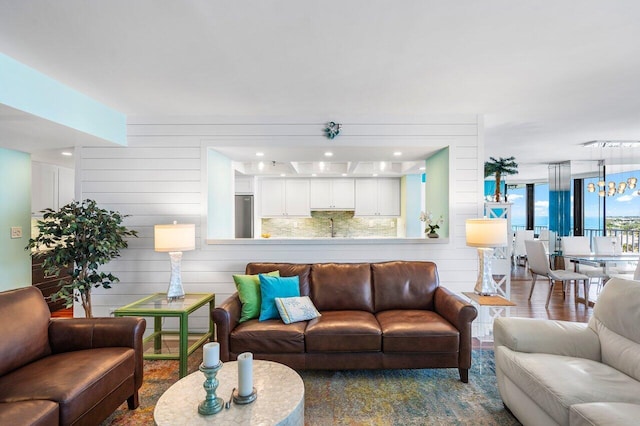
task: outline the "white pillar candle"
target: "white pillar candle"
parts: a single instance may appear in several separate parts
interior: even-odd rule
[[[217,366],[220,361],[219,353],[220,355],[220,347],[218,342],[212,342],[204,345],[203,350],[203,360],[204,366],[209,368]]]
[[[253,390],[252,366],[253,356],[251,352],[246,352],[241,354],[237,356],[238,366],[238,392],[239,396],[247,396],[251,394]]]

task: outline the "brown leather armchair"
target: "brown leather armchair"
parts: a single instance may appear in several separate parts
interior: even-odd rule
[[[33,286],[0,293],[0,325],[2,332],[0,343],[0,424],[87,425],[96,425],[109,416],[125,399],[130,409],[139,407],[138,393],[143,377],[142,338],[147,322],[141,318],[50,319],[49,310],[40,291]]]

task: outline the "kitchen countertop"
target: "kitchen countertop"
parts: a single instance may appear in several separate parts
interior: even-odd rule
[[[450,242],[449,238],[404,238],[390,237],[368,238],[363,237],[343,238],[338,237],[332,238],[273,238],[219,239],[207,239],[206,243],[210,245],[231,244],[231,245],[254,244],[325,244],[337,244],[341,245],[358,244],[447,244]]]

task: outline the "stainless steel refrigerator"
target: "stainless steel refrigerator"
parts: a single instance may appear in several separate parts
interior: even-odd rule
[[[235,195],[235,238],[253,238],[254,234],[253,221],[253,195]]]

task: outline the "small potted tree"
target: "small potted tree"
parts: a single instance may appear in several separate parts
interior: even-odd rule
[[[493,157],[490,157],[490,161],[484,162],[484,174],[485,178],[494,175],[496,185],[494,198],[496,202],[501,202],[501,191],[500,193],[502,176],[516,174],[518,170],[518,165],[515,161],[515,157],[506,158],[501,158],[497,159]]]
[[[67,308],[72,306],[74,301],[80,301],[87,317],[92,317],[91,290],[95,287],[110,288],[112,283],[120,280],[112,274],[99,271],[100,266],[119,256],[119,251],[128,247],[126,237],[137,237],[137,232],[126,228],[121,224],[124,217],[120,213],[99,208],[95,201],[88,199],[80,202],[74,201],[64,206],[58,211],[47,209],[43,210],[43,219],[37,222],[38,235],[30,239],[26,249],[31,251],[32,256],[43,258],[43,269],[45,274],[51,276],[59,276],[61,271],[68,270],[72,281],[62,285],[59,291],[50,296],[53,301],[63,299]]]

